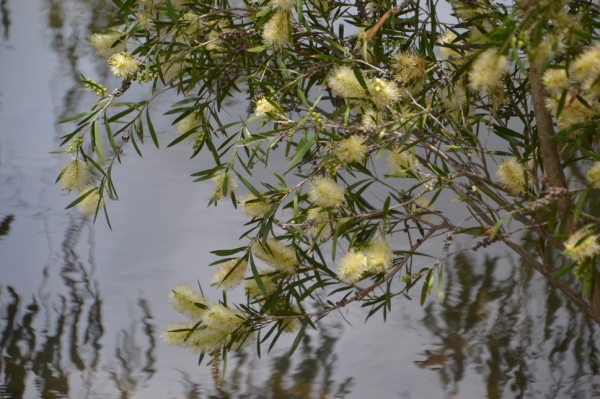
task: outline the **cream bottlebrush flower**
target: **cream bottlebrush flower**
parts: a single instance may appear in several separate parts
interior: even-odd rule
[[[86,186],[90,176],[90,172],[87,164],[78,158],[75,159],[64,166],[58,180],[66,191],[81,191],[82,188]]]
[[[262,38],[264,43],[270,46],[281,48],[289,43],[289,39],[288,32],[290,24],[290,13],[280,9],[275,12],[263,28]]]
[[[527,189],[528,185],[526,178],[526,171],[524,167],[515,157],[512,157],[507,160],[498,164],[496,174],[502,186],[510,193],[514,195],[517,195]]]
[[[337,207],[341,206],[344,200],[344,188],[331,179],[326,177],[316,177],[311,180],[312,186],[308,193],[309,197],[312,202],[318,206],[323,207]]]
[[[290,11],[296,8],[297,1],[293,0],[271,0],[270,4],[273,8],[278,9],[280,9],[286,11]]]
[[[207,353],[222,346],[227,343],[227,335],[221,331],[207,328],[197,329],[188,337],[189,333],[196,323],[194,322],[187,322],[183,323],[169,323],[166,330],[161,337],[163,341],[166,345],[183,347],[191,349],[195,353]]]
[[[244,289],[245,289],[246,296],[252,299],[260,297],[263,297],[264,294],[256,282],[257,281],[254,278],[246,280]],[[277,288],[277,282],[276,278],[272,275],[266,274],[261,274],[260,277],[266,292],[267,297],[274,293]]]
[[[463,56],[459,52],[449,47],[445,46],[449,44],[454,45],[460,44],[454,42],[458,36],[453,32],[448,30],[440,37],[440,42],[442,46],[438,46],[438,50],[440,54],[444,60],[455,60],[460,58]]]
[[[558,126],[562,129],[577,124],[586,122],[589,119],[594,117],[598,111],[597,101],[587,98],[586,99],[591,108],[589,108],[582,103],[579,99],[575,99],[569,106],[564,107],[558,119]],[[553,97],[547,97],[545,100],[545,105],[555,118],[558,108],[559,100]],[[579,131],[570,132],[571,135],[576,135]]]
[[[353,69],[347,66],[338,66],[328,78],[327,83],[331,90],[343,98],[366,98],[366,93],[353,72]]]
[[[600,188],[600,162],[596,161],[588,170],[586,174],[588,181],[592,184],[594,188]]]
[[[171,3],[174,9],[179,11],[180,10],[184,8],[184,4],[186,3],[190,3],[192,1],[188,0],[171,0]]]
[[[126,79],[130,78],[139,70],[139,66],[136,59],[128,52],[121,52],[112,55],[108,60],[109,65],[112,73],[117,77]]]
[[[460,110],[464,110],[468,106],[467,101],[467,92],[465,86],[461,83],[457,82],[453,87],[451,91],[444,87],[441,91],[441,100],[444,106],[448,109],[455,112]]]
[[[269,249],[262,247],[260,243],[257,241],[253,244],[252,249],[253,254],[267,264],[279,271],[286,273],[294,273],[299,264],[296,256],[296,252],[294,248],[286,245],[274,238],[271,237],[267,239],[265,246]]]
[[[225,290],[231,290],[240,285],[245,276],[248,264],[246,260],[242,259],[234,259],[222,264],[213,275],[213,281],[217,284],[219,288],[223,288]]]
[[[599,236],[591,233],[589,225],[572,234],[564,243],[564,249],[563,253],[574,261],[579,261],[597,255],[600,251],[600,246],[598,243]]]
[[[230,197],[234,192],[238,185],[237,181],[228,173],[222,172],[224,171],[219,171],[213,176],[212,180],[215,185],[215,191],[214,198],[219,201],[225,197]],[[226,178],[227,176],[227,187],[224,194],[224,187]]]
[[[377,78],[368,80],[368,86],[370,95],[370,99],[378,108],[383,109],[391,105],[400,99],[400,93],[397,86],[394,82],[384,80]]]
[[[199,128],[201,120],[200,116],[197,112],[193,112],[188,115],[179,121],[175,124],[177,132],[181,135],[186,133],[193,129]]]
[[[255,108],[255,115],[259,116],[260,115],[265,115],[269,113],[277,114],[278,112],[277,108],[272,105],[265,97],[263,97],[257,101]]]
[[[334,155],[342,162],[347,163],[356,162],[360,163],[364,158],[369,148],[364,144],[366,138],[358,136],[353,136],[343,140],[338,143],[334,151]]]
[[[262,218],[267,214],[273,209],[273,205],[267,198],[259,199],[252,193],[247,193],[242,196],[238,201],[242,206],[241,211],[245,216],[253,218]]]
[[[418,161],[411,151],[406,150],[404,151],[388,151],[386,159],[387,164],[393,177],[406,177],[408,171],[418,172],[420,168]]]
[[[394,76],[405,83],[415,79],[422,79],[426,73],[426,60],[414,53],[398,51],[392,55],[392,66],[398,73]]]
[[[244,323],[245,319],[244,315],[239,311],[232,309],[220,304],[211,304],[206,312],[202,316],[202,322],[210,329],[223,332],[225,334],[229,334],[235,331]]]
[[[104,197],[100,192],[100,188],[90,185],[81,190],[81,195],[86,195],[84,194],[89,193],[82,201],[78,203],[78,209],[82,215],[91,215],[95,214],[97,210],[100,211],[105,205],[105,201]]]
[[[307,216],[308,221],[312,221],[313,226],[308,229],[308,234],[313,238],[318,238],[323,241],[324,241],[331,237],[332,231],[330,222],[324,222],[330,219],[328,212],[323,212],[322,208],[316,207],[318,208],[313,208],[308,211]]]
[[[372,108],[367,108],[364,112],[361,119],[361,124],[365,127],[375,127],[383,123],[384,119],[382,114],[383,113]]]
[[[124,33],[115,31],[109,31],[105,33],[95,33],[89,38],[89,42],[92,47],[96,50],[96,54],[101,57],[108,57],[113,54],[123,51],[125,48],[125,41],[121,39]]]
[[[350,250],[340,261],[338,269],[338,276],[341,281],[348,284],[354,284],[362,279],[362,277],[367,267],[367,257],[361,252],[354,250]]]
[[[168,301],[174,309],[183,315],[195,321],[199,321],[205,312],[205,309],[209,304],[208,300],[184,284],[180,284],[174,288],[172,292],[168,296]]]
[[[430,221],[433,216],[434,208],[433,204],[430,204],[430,200],[428,198],[420,197],[413,202],[411,208],[412,214],[416,216],[425,221]]]
[[[301,324],[299,319],[297,318],[292,318],[288,319],[283,319],[282,324],[283,333],[294,333],[299,330]]]
[[[593,81],[597,79],[600,73],[600,44],[596,44],[585,51],[570,64],[569,69],[570,77],[576,81],[584,84],[589,81]]]
[[[564,90],[569,88],[569,80],[565,69],[547,69],[542,78],[544,85],[548,92],[554,95],[560,96]]]
[[[478,56],[472,64],[469,74],[470,82],[471,87],[476,90],[481,90],[489,93],[499,86],[502,76],[507,72],[509,64],[507,57],[498,53],[498,50],[494,48],[490,48],[478,55]]]
[[[393,265],[393,252],[386,240],[381,239],[371,244],[366,250],[367,266],[367,271],[378,274],[379,273],[383,273],[389,270]]]

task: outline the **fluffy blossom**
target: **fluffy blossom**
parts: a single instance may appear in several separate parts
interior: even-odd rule
[[[263,248],[258,241],[253,244],[252,249],[253,254],[267,264],[279,271],[286,273],[294,273],[299,263],[297,259],[295,249],[282,243],[274,238],[271,237],[267,239],[265,247],[269,248]]]
[[[258,115],[265,115],[268,113],[272,113],[274,114],[279,113],[278,112],[277,108],[272,105],[265,97],[263,97],[257,101],[255,109],[255,114]]]
[[[297,1],[293,0],[271,0],[270,5],[274,8],[283,10],[288,11],[290,11],[296,8]]]
[[[404,151],[389,151],[387,154],[386,162],[390,170],[392,176],[397,177],[407,177],[407,171],[419,171],[419,164],[417,158],[408,150]]]
[[[265,44],[275,47],[282,47],[289,43],[289,39],[288,34],[290,14],[286,11],[280,9],[274,13],[267,23],[264,25],[262,37]]]
[[[496,174],[501,183],[510,194],[517,195],[527,189],[528,184],[526,180],[526,171],[523,165],[517,161],[516,157],[512,157],[498,165]]]
[[[213,275],[213,281],[221,288],[227,290],[231,290],[240,285],[245,276],[248,265],[246,260],[234,259],[222,264]]]
[[[353,72],[352,68],[345,66],[338,66],[328,78],[327,83],[331,90],[343,98],[366,98],[366,93]]]
[[[364,158],[367,152],[368,148],[364,143],[365,137],[353,136],[339,142],[334,152],[335,156],[342,162],[346,163],[357,162],[361,162]]]
[[[215,192],[214,196],[216,200],[221,200],[222,198],[231,196],[234,192],[238,185],[237,181],[228,173],[221,171],[213,176],[212,180],[215,185]],[[224,187],[226,178],[227,176],[227,186],[224,193]]]
[[[229,334],[235,331],[244,323],[245,319],[240,311],[235,310],[220,304],[211,304],[202,316],[202,322],[210,329],[220,331],[225,334]]]
[[[332,231],[330,223],[325,221],[329,220],[330,218],[327,212],[323,212],[321,208],[317,207],[309,210],[306,218],[314,224],[308,230],[308,234],[314,238],[318,238],[323,241],[328,239],[331,235]]]
[[[441,37],[439,42],[443,45],[438,47],[439,52],[443,59],[448,60],[455,60],[460,58],[463,56],[459,52],[445,45],[449,45],[447,44],[456,45],[460,43],[454,43],[457,37],[455,33],[449,30],[448,29]]]
[[[364,112],[361,119],[361,124],[365,127],[375,127],[384,122],[382,112],[375,110],[372,108],[367,108]]]
[[[567,239],[564,244],[564,254],[573,260],[577,261],[597,255],[600,251],[600,246],[598,243],[599,236],[591,233],[589,226],[576,232]]]
[[[417,199],[412,203],[411,211],[414,215],[425,221],[429,221],[433,216],[434,207],[433,204],[430,204],[430,200],[427,198],[421,197]]]
[[[262,200],[258,199],[255,195],[251,193],[247,193],[240,198],[238,202],[243,205],[241,211],[245,216],[253,218],[260,218],[264,216],[272,210],[273,205],[268,199],[264,198]]]
[[[246,281],[244,289],[245,289],[246,296],[253,299],[264,295],[262,291],[256,282],[257,281],[253,278]],[[276,278],[272,275],[268,274],[261,274],[260,277],[266,292],[266,296],[273,294],[277,288],[277,282]]]
[[[132,77],[139,69],[138,63],[134,57],[128,52],[121,52],[112,55],[108,60],[109,65],[112,73],[117,77],[126,79]]]
[[[80,191],[85,186],[89,179],[90,174],[89,169],[85,162],[77,158],[64,166],[62,171],[58,180],[66,191]]]
[[[567,89],[569,86],[569,80],[566,73],[566,69],[548,69],[544,74],[542,78],[544,85],[549,93],[560,96],[563,90]]]
[[[489,93],[494,91],[499,86],[501,78],[507,71],[509,63],[507,57],[498,53],[497,49],[491,48],[479,54],[479,55],[472,64],[469,75],[471,87],[476,90],[481,90]]]
[[[403,82],[408,82],[414,79],[422,79],[426,73],[426,60],[416,54],[408,52],[399,52],[392,54],[392,67],[397,70],[396,78],[397,78]]]
[[[174,309],[183,315],[193,320],[199,321],[205,312],[205,308],[209,303],[204,297],[196,292],[186,285],[180,284],[169,294],[168,301]]]
[[[193,112],[188,115],[179,121],[175,124],[177,131],[180,135],[188,132],[191,130],[196,128],[200,126],[200,118],[198,114]]]
[[[367,266],[367,258],[363,253],[355,250],[350,250],[340,261],[338,272],[338,276],[341,281],[349,284],[353,284],[361,280]]]
[[[338,207],[344,202],[344,188],[331,179],[326,177],[317,177],[311,180],[312,186],[308,193],[310,200],[315,204],[321,207]]]
[[[385,240],[381,239],[381,240],[376,241],[369,246],[366,251],[367,267],[367,271],[374,273],[383,273],[390,269],[393,265],[393,251]]]
[[[95,214],[97,210],[101,210],[105,205],[105,201],[103,196],[100,191],[100,188],[96,187],[92,185],[90,185],[81,190],[81,195],[88,195],[78,204],[78,208],[81,214],[86,215],[90,215]]]
[[[400,98],[400,94],[397,86],[394,82],[376,78],[368,80],[368,86],[371,100],[378,108],[383,109],[390,106]]]
[[[582,53],[571,63],[569,69],[570,75],[575,81],[586,84],[589,81],[595,81],[600,73],[600,44],[596,44]]]
[[[120,32],[114,31],[109,31],[105,33],[95,33],[89,38],[89,42],[92,47],[96,50],[96,54],[101,57],[108,57],[113,54],[123,51],[125,48],[125,41],[121,40],[121,38],[124,34]]]
[[[586,174],[588,181],[589,181],[591,185],[592,183],[594,188],[600,188],[600,162],[597,161],[589,168]]]

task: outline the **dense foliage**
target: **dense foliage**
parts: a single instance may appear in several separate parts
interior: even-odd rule
[[[476,0],[450,1],[453,16],[437,14],[441,7],[434,1],[379,2],[323,0],[265,0],[231,4],[226,0],[113,0],[118,9],[106,30],[93,33],[88,42],[123,82],[112,91],[87,78],[81,82],[100,98],[91,110],[65,118],[63,122],[79,121],[74,131],[63,139],[72,158],[57,180],[67,189],[81,193],[69,206],[78,206],[83,214],[108,216],[109,201],[118,198],[111,176],[123,151],[138,151],[145,138],[160,146],[148,105],[163,93],[174,90],[181,99],[167,111],[179,135],[168,145],[190,144],[192,155],[213,156],[215,167],[194,173],[195,181],[213,180],[216,190],[208,205],[234,206],[250,219],[239,248],[213,251],[221,258],[212,283],[225,293],[243,284],[247,298],[246,304],[214,303],[185,285],[174,288],[169,300],[189,321],[168,326],[164,341],[212,356],[216,369],[221,355],[255,342],[274,344],[283,333],[295,332],[294,351],[307,327],[334,310],[356,303],[386,317],[393,301],[418,288],[422,304],[434,287],[443,301],[443,262],[450,254],[503,243],[558,288],[585,313],[600,322],[596,285],[600,227],[593,204],[600,181],[597,129],[600,113],[600,8],[591,2],[558,0],[501,2]],[[287,169],[273,171],[274,183],[256,181],[251,172],[275,157],[286,157]],[[247,103],[248,118],[221,123],[231,97]],[[121,102],[132,83],[151,87],[147,101]],[[443,198],[465,212],[436,212],[435,203]],[[456,234],[473,238],[470,245],[459,250],[452,245]],[[535,243],[525,246],[519,241],[524,229]]]

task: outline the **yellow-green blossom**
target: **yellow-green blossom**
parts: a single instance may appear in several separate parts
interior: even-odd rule
[[[598,243],[599,236],[591,233],[589,225],[572,234],[564,243],[564,254],[573,260],[578,261],[595,256],[600,252],[600,246]]]
[[[361,252],[354,250],[350,250],[340,261],[338,269],[338,276],[341,281],[349,284],[353,284],[361,280],[364,273],[367,267],[367,257]]]
[[[346,163],[357,162],[361,163],[367,153],[368,147],[364,143],[366,139],[363,137],[357,136],[353,136],[339,142],[335,148],[334,154],[340,161]]]
[[[290,21],[290,13],[279,8],[271,17],[268,22],[264,25],[262,34],[263,42],[268,45],[279,48],[284,46],[289,43],[289,38],[288,33]]]
[[[266,241],[265,249],[257,240],[252,247],[252,252],[256,257],[277,270],[286,273],[294,273],[299,264],[296,255],[295,248],[286,245],[274,238],[269,237]]]
[[[256,282],[257,281],[254,278],[246,280],[245,287],[246,296],[252,299],[259,297],[263,297],[265,295],[260,288]],[[261,274],[260,277],[266,292],[267,297],[274,293],[277,288],[277,281],[274,275],[268,274]]]
[[[600,188],[600,162],[596,161],[588,170],[586,174],[588,181],[592,184],[594,188]]]
[[[325,222],[330,219],[328,212],[323,212],[321,208],[317,207],[309,210],[307,214],[307,219],[312,222],[312,226],[308,230],[309,235],[313,238],[318,238],[322,241],[324,241],[331,237],[332,231],[330,222]]]
[[[90,185],[81,190],[81,195],[87,195],[82,201],[77,204],[78,208],[81,214],[86,215],[90,215],[95,214],[98,209],[98,211],[102,210],[105,205],[105,201],[103,196],[100,192],[100,188]]]
[[[509,64],[507,57],[498,53],[498,50],[494,48],[490,48],[479,54],[471,66],[469,74],[470,84],[473,89],[477,90],[481,90],[488,93],[494,92],[500,84],[502,76],[507,72]]]
[[[213,275],[213,282],[217,283],[217,285],[225,290],[231,290],[240,285],[245,276],[247,268],[247,261],[242,259],[234,259],[222,264]]]
[[[370,99],[379,109],[383,109],[394,104],[400,97],[400,93],[397,86],[393,81],[389,81],[377,78],[368,80],[367,84],[369,91]]]
[[[271,0],[270,4],[273,8],[287,11],[291,11],[295,9],[297,4],[298,3],[294,0]]]
[[[183,315],[193,320],[199,321],[205,312],[205,308],[209,303],[204,297],[184,284],[180,284],[169,294],[168,301],[174,309]]]
[[[344,188],[331,179],[326,177],[317,177],[312,179],[312,186],[308,193],[310,200],[315,204],[321,207],[339,207],[344,202]]]
[[[548,69],[544,74],[542,78],[544,86],[545,86],[548,92],[554,95],[560,96],[563,91],[569,87],[569,80],[565,69]]]
[[[246,193],[237,201],[242,204],[241,211],[245,216],[253,218],[260,218],[266,215],[273,209],[273,205],[267,198],[259,199],[252,193]]]
[[[90,172],[87,164],[78,158],[75,159],[64,166],[59,178],[59,181],[66,191],[81,191],[83,187],[85,187],[90,177]]]
[[[121,39],[124,34],[121,32],[113,31],[109,31],[104,33],[95,33],[89,38],[89,42],[92,47],[96,50],[96,54],[101,57],[108,57],[113,54],[123,51],[125,48],[125,41]]]
[[[415,200],[412,204],[411,210],[413,215],[418,216],[422,220],[426,221],[430,221],[433,216],[434,208],[433,204],[431,204],[429,199],[424,197],[420,197]]]
[[[241,327],[245,320],[244,316],[240,311],[229,308],[221,304],[211,304],[208,309],[202,316],[202,322],[210,329],[220,331],[225,334],[229,334]]]
[[[579,55],[569,66],[570,77],[580,83],[585,83],[589,81],[593,81],[597,79],[600,73],[600,44],[596,44]]]
[[[386,159],[386,162],[390,170],[390,175],[397,177],[406,177],[408,171],[417,172],[421,169],[418,161],[411,151],[407,150],[402,151],[398,150],[396,151],[388,151]]]
[[[365,91],[356,77],[352,68],[345,66],[338,66],[328,78],[327,83],[331,90],[343,98],[366,98],[366,93]]]
[[[379,273],[383,273],[390,269],[393,265],[393,252],[386,240],[380,239],[371,244],[366,250],[367,266],[367,271],[378,274]]]
[[[139,66],[136,59],[128,52],[121,52],[112,55],[108,60],[109,65],[112,73],[117,77],[126,79],[130,78],[139,70]]]
[[[399,51],[392,55],[392,66],[397,72],[395,77],[405,83],[407,83],[413,80],[419,80],[425,77],[426,71],[426,60],[418,55],[414,53]]]
[[[516,157],[512,157],[507,160],[499,164],[498,163],[496,174],[502,185],[508,192],[514,195],[517,195],[527,189],[528,185],[526,178],[526,171],[523,165],[517,161]]]
[[[213,176],[212,180],[215,186],[215,191],[214,198],[219,201],[225,197],[230,197],[234,192],[238,185],[237,181],[228,173],[222,172],[224,171],[219,171]],[[227,176],[227,186],[224,194],[224,187],[226,178]]]
[[[278,112],[277,108],[272,105],[273,104],[266,99],[268,98],[263,97],[257,101],[255,109],[255,113],[257,116],[260,115],[265,115],[269,113],[275,114],[279,113]]]

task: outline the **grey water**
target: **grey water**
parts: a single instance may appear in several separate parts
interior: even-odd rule
[[[93,95],[77,91],[79,73],[114,86],[118,83],[109,77],[104,60],[95,58],[84,39],[92,29],[102,28],[110,16],[104,13],[108,0],[0,0],[0,398],[407,398],[590,398],[600,396],[599,328],[545,282],[499,246],[485,255],[472,252],[456,256],[446,266],[445,302],[433,296],[420,308],[417,296],[396,300],[385,322],[378,316],[364,323],[368,310],[354,306],[321,322],[319,331],[309,333],[293,357],[287,355],[293,336],[282,339],[268,355],[264,349],[259,359],[253,347],[230,357],[223,385],[217,389],[205,364],[198,366],[196,356],[182,349],[164,346],[159,336],[168,322],[180,320],[165,298],[175,284],[204,282],[207,295],[217,299],[218,292],[206,289],[213,270],[207,265],[215,260],[209,251],[238,246],[245,219],[224,203],[215,208],[205,207],[213,190],[210,182],[193,183],[190,175],[210,165],[201,156],[189,161],[190,147],[164,148],[175,132],[166,117],[154,121],[163,148],[143,145],[143,159],[128,147],[114,174],[120,200],[109,203],[112,232],[101,218],[96,222],[64,207],[75,198],[53,183],[67,159],[47,153],[57,150],[61,136],[69,131],[56,122],[66,115],[88,109]],[[139,88],[128,92],[125,102],[142,98],[146,92]],[[170,106],[167,101],[154,105],[156,116]],[[452,205],[435,204],[441,211]]]

